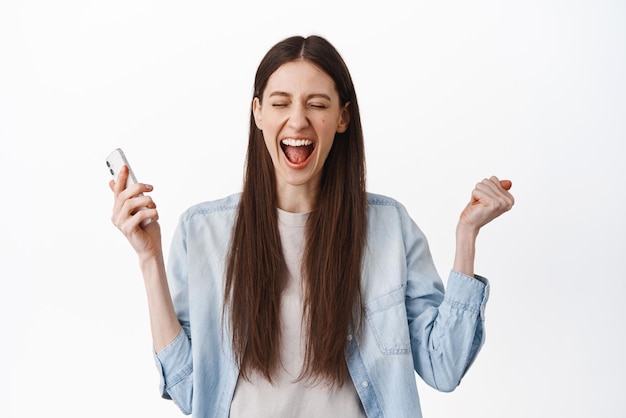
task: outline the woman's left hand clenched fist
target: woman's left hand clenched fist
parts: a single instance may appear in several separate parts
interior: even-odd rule
[[[511,209],[514,203],[514,198],[509,192],[513,182],[506,180],[499,180],[497,177],[493,176],[478,183],[477,183],[471,195],[471,200],[461,214],[459,221],[459,227],[467,227],[477,232],[480,228],[507,211]]]

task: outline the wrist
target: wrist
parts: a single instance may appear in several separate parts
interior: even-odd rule
[[[144,276],[144,280],[148,280],[151,278],[159,278],[164,272],[164,260],[161,252],[155,252],[154,253],[150,253],[139,255],[139,266]]]
[[[453,268],[457,271],[462,273],[473,278],[474,272],[474,264],[476,240],[479,230],[480,229],[460,222],[458,223],[456,231],[456,248]]]
[[[457,225],[456,232],[456,236],[457,240],[468,241],[475,241],[479,233],[480,228],[472,225],[467,224],[461,221]]]
[[[164,259],[163,258],[158,252],[152,252],[148,253],[138,254],[138,260],[139,264],[142,269],[151,265],[157,264]]]

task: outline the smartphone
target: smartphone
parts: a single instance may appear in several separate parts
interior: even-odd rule
[[[125,188],[127,188],[131,185],[137,183],[137,179],[122,149],[116,148],[106,159],[106,164],[109,171],[113,179],[116,181],[120,171],[124,165],[128,167],[128,175],[126,183]],[[142,227],[150,223],[153,219],[147,219],[141,222]]]
[[[116,148],[106,159],[106,164],[113,179],[117,181],[118,174],[124,165],[128,167],[129,174],[126,183],[125,188],[137,183],[137,180],[131,167],[122,149]]]

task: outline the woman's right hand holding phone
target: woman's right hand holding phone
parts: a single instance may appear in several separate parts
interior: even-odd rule
[[[156,206],[151,197],[144,194],[153,190],[152,186],[142,183],[137,183],[125,187],[129,172],[128,168],[125,164],[119,171],[117,179],[110,181],[110,187],[114,194],[114,203],[112,217],[112,222],[126,237],[138,255],[148,298],[148,304],[154,349],[158,353],[171,343],[181,331],[181,326],[176,315],[168,287],[161,244],[161,235]]]
[[[140,258],[144,259],[156,256],[161,257],[162,253],[160,227],[158,223],[158,213],[152,197],[142,194],[154,190],[151,185],[141,183],[133,184],[125,188],[127,178],[130,173],[125,165],[119,172],[117,181],[111,180],[109,185],[114,194],[114,205],[111,219],[113,224],[124,234]]]

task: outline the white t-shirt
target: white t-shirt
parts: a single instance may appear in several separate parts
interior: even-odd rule
[[[278,210],[279,228],[284,257],[287,265],[288,279],[281,301],[281,341],[280,354],[283,367],[277,372],[271,383],[258,373],[252,371],[249,382],[240,377],[235,390],[230,411],[230,418],[315,418],[319,417],[330,418],[365,418],[365,414],[351,379],[347,379],[341,388],[331,388],[328,384],[311,382],[306,379],[298,380],[302,369],[305,351],[305,330],[302,326],[302,318],[303,286],[301,274],[301,264],[305,243],[305,228],[308,214],[292,213]]]

